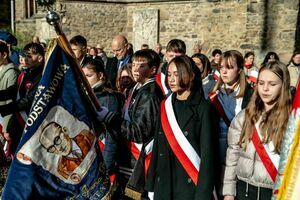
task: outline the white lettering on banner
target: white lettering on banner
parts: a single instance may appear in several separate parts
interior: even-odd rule
[[[60,66],[57,71],[50,83],[49,87],[44,93],[42,96],[40,96],[45,88],[45,86],[39,86],[38,89],[38,94],[34,97],[37,97],[33,104],[33,108],[26,121],[26,126],[24,132],[26,132],[28,127],[32,126],[35,121],[38,117],[43,111],[46,106],[50,101],[51,100],[53,95],[57,89],[59,85],[59,84],[62,80],[63,77],[66,72],[70,67],[71,66],[65,65],[60,65]]]

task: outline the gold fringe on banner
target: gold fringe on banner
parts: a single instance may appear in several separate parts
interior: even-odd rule
[[[126,196],[131,198],[135,200],[141,200],[141,196],[142,194],[130,188],[126,187],[125,190],[125,194]]]
[[[277,199],[278,200],[300,200],[300,194],[299,190],[300,186],[300,168],[299,170],[300,162],[300,119],[297,119],[297,123],[294,141],[291,147],[290,154],[284,171],[284,175]]]

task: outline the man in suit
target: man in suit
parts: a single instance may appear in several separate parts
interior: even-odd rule
[[[108,58],[106,66],[106,70],[108,77],[112,84],[114,88],[115,87],[118,70],[120,70],[122,66],[126,64],[131,63],[131,59],[132,55],[130,53],[129,49],[128,42],[125,36],[121,35],[118,35],[114,37],[112,41],[112,50],[114,54],[114,57],[112,58]]]
[[[45,126],[41,132],[39,140],[42,146],[46,149],[48,153],[53,153],[61,156],[58,161],[57,170],[60,175],[67,179],[70,177],[73,181],[76,177],[73,172],[83,161],[86,156],[92,147],[95,137],[92,133],[87,130],[83,130],[73,138],[70,138],[67,128],[62,126],[55,122],[51,122]]]

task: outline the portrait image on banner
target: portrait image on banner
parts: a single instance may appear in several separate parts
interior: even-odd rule
[[[93,162],[96,156],[95,146],[96,138],[90,129],[85,123],[80,121],[62,107],[60,106],[55,106],[50,111],[38,129],[34,136],[29,139],[19,151],[17,155],[17,159],[24,164],[29,164],[32,162],[43,167],[43,168],[67,183],[74,184],[78,183],[85,175],[92,162]]]

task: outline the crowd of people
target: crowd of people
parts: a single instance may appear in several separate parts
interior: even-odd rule
[[[111,43],[112,57],[108,57],[101,46],[88,46],[87,39],[80,35],[76,35],[69,40],[71,48],[88,82],[99,101],[101,107],[97,114],[97,120],[106,125],[106,130],[99,136],[97,144],[101,150],[107,172],[110,177],[113,194],[111,199],[155,199],[159,200],[194,199],[207,200],[211,198],[229,200],[257,199],[266,200],[271,199],[276,173],[271,173],[266,161],[277,168],[282,140],[286,130],[293,97],[300,73],[300,52],[296,51],[292,54],[290,62],[286,64],[282,63],[275,52],[268,52],[262,64],[255,64],[255,53],[251,52],[242,53],[236,50],[226,50],[214,49],[209,57],[201,52],[201,44],[196,43],[193,49],[195,53],[190,57],[186,54],[186,43],[179,39],[171,39],[166,46],[165,54],[162,53],[162,45],[158,43],[152,50],[147,44],[143,44],[140,49],[134,52],[132,46],[123,35],[114,36]],[[1,165],[8,164],[13,159],[25,125],[44,66],[47,45],[42,45],[38,38],[34,37],[32,42],[28,43],[21,52],[16,52],[10,47],[17,44],[16,38],[8,32],[1,31],[0,36],[0,108],[2,128],[0,138]]]

